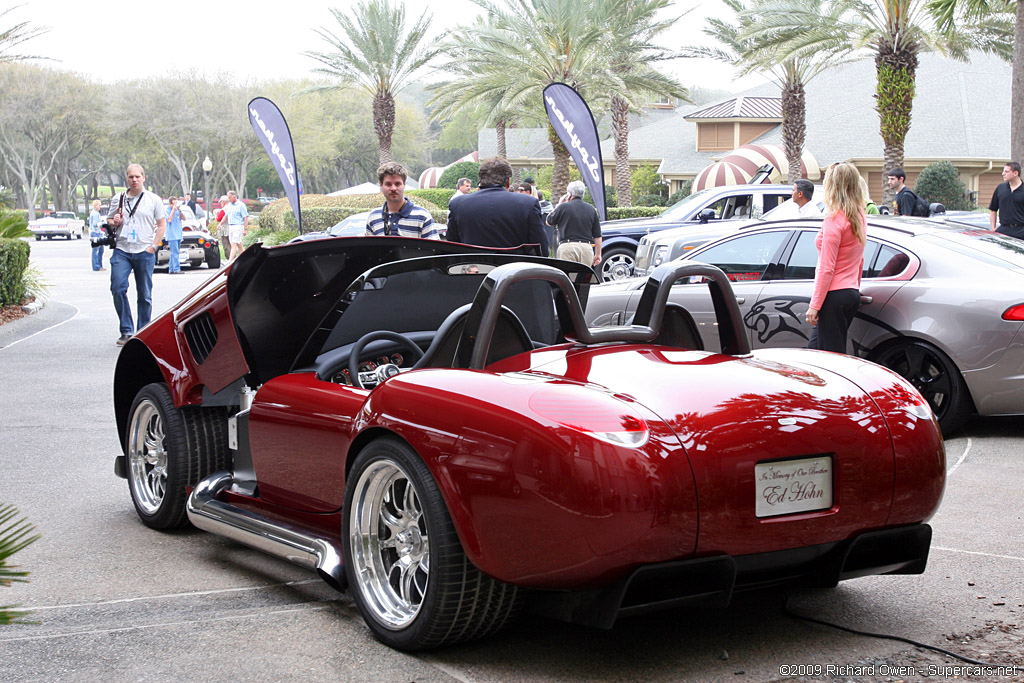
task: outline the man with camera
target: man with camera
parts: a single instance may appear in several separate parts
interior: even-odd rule
[[[162,240],[166,229],[165,210],[160,196],[144,190],[145,173],[140,164],[130,164],[127,169],[127,190],[112,198],[105,228],[113,250],[110,258],[111,286],[115,309],[118,315],[121,335],[116,343],[123,346],[136,331],[150,322],[152,310],[152,281],[157,247]],[[137,293],[137,326],[133,326],[132,313],[127,294],[130,274],[134,272]]]

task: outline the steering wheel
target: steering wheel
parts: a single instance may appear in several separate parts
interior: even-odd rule
[[[360,358],[365,347],[373,341],[382,340],[387,340],[399,343],[403,350],[409,353],[410,359],[414,362],[423,356],[423,352],[413,340],[406,336],[392,331],[381,330],[367,333],[355,342],[350,350],[348,361],[348,368],[353,387],[364,388],[359,376],[359,370]],[[379,376],[380,382],[392,375]]]

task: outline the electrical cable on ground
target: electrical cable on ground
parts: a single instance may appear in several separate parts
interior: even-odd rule
[[[789,592],[783,592],[784,598],[783,611],[792,618],[832,628],[856,635],[873,638],[893,640],[949,656],[969,664],[995,668],[1019,668],[1019,665],[1000,665],[973,659],[939,647],[922,643],[903,637],[899,636],[861,631],[797,613],[792,610],[789,605]]]

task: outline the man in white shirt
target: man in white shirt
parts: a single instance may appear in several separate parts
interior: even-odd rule
[[[822,215],[817,202],[813,202],[814,186],[808,179],[799,179],[794,182],[790,199],[764,215],[764,219],[773,220],[813,217],[818,217]]]
[[[150,322],[152,307],[152,277],[155,264],[157,246],[161,243],[166,229],[166,215],[162,200],[158,195],[144,190],[145,173],[141,165],[132,164],[127,167],[126,177],[128,186],[126,191],[112,198],[106,222],[117,232],[116,243],[110,259],[111,287],[116,312],[119,316],[120,336],[116,343],[122,346],[129,340],[133,333]],[[127,295],[130,274],[134,271],[137,291],[137,325],[133,323],[131,309]]]

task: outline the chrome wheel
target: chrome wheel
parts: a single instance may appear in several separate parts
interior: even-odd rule
[[[392,461],[380,460],[368,466],[359,477],[355,486],[349,529],[354,574],[358,577],[358,587],[374,617],[384,626],[394,629],[402,628],[416,618],[422,606],[430,579],[430,547],[426,522],[419,494],[407,473]]]
[[[633,276],[635,261],[635,257],[632,253],[621,250],[613,250],[601,263],[601,273],[602,280],[606,282],[617,281],[629,278]]]
[[[168,456],[165,440],[164,422],[161,413],[155,404],[147,398],[137,404],[129,425],[128,449],[129,481],[135,502],[146,514],[153,515],[158,512],[167,490],[168,465]]]

